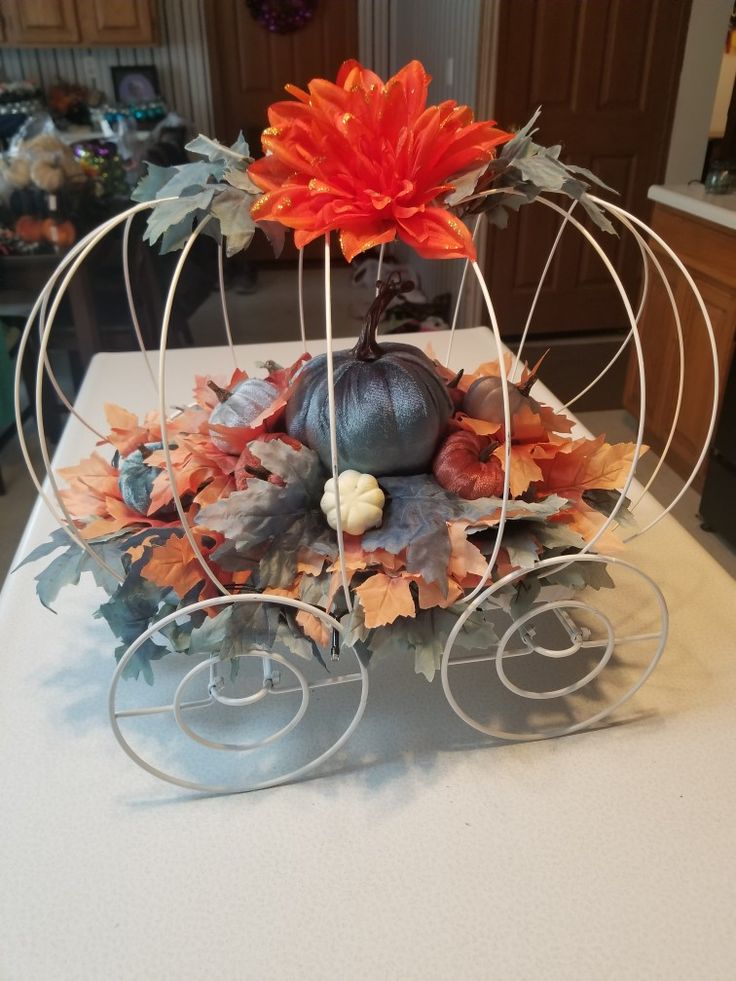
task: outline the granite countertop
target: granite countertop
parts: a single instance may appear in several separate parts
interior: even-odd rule
[[[648,196],[651,200],[724,227],[736,230],[736,192],[725,194],[705,194],[704,184],[698,183],[677,185],[654,185],[649,188]]]

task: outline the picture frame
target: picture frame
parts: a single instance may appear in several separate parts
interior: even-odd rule
[[[115,101],[124,105],[132,105],[156,99],[160,96],[158,74],[154,65],[133,65],[131,66],[111,66],[111,72]]]

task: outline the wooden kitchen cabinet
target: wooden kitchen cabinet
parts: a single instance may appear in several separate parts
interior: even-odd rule
[[[154,12],[150,0],[84,0],[77,6],[83,35],[88,43],[103,45],[149,45],[155,43],[155,31]]]
[[[736,334],[736,231],[655,203],[651,226],[677,254],[688,270],[701,294],[712,323],[717,345],[719,385],[721,396],[733,357]],[[681,315],[685,364],[683,399],[678,426],[666,461],[683,477],[687,476],[698,458],[708,426],[713,374],[711,353],[700,309],[685,280],[654,242],[650,242],[665,270]],[[640,325],[647,381],[645,439],[656,452],[661,452],[668,436],[676,405],[679,365],[677,337],[668,298],[658,275],[652,269],[649,294]],[[624,405],[633,415],[638,415],[639,390],[636,360],[632,349],[624,395]],[[702,469],[694,486],[702,487]]]
[[[14,47],[77,46],[82,47],[151,45],[157,43],[156,0],[0,0],[3,32],[1,44]]]
[[[76,0],[2,0],[1,7],[5,31],[4,43],[11,45],[39,46],[46,45],[63,45],[79,43],[81,38],[78,21]]]

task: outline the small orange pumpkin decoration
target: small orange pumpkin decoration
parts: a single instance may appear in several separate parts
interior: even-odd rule
[[[43,224],[41,220],[28,215],[23,215],[16,220],[14,228],[15,232],[21,240],[27,243],[38,243],[43,237]]]
[[[485,497],[498,497],[503,493],[504,475],[502,465],[492,453],[499,444],[495,440],[465,431],[458,431],[448,436],[435,457],[433,472],[440,486],[462,498],[472,500]]]
[[[46,218],[42,224],[42,235],[48,242],[63,248],[71,246],[74,242],[76,238],[76,231],[74,226],[70,221],[58,222],[51,218]]]

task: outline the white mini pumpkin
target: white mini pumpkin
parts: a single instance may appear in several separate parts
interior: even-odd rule
[[[344,470],[339,476],[340,513],[343,531],[352,535],[359,535],[371,528],[379,526],[382,520],[385,497],[375,477],[352,470]],[[333,529],[337,527],[337,513],[334,477],[326,481],[320,505],[328,523]]]

